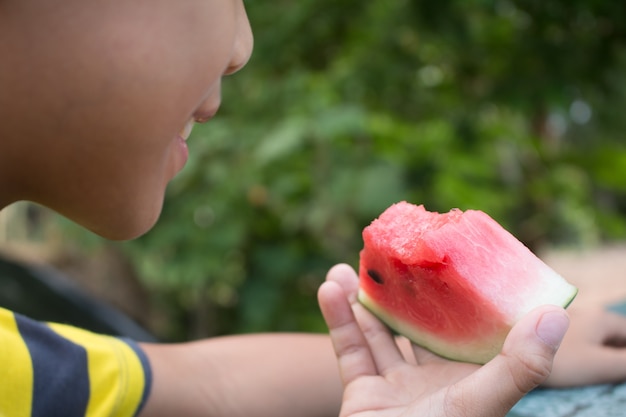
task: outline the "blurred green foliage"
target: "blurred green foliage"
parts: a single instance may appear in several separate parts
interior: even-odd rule
[[[189,142],[191,158],[185,170],[171,183],[159,225],[141,239],[124,244],[162,309],[170,314],[172,326],[160,336],[171,340],[239,332],[279,330],[324,331],[314,294],[329,266],[341,261],[357,266],[361,229],[393,202],[404,200],[425,204],[429,210],[446,211],[453,207],[483,209],[535,250],[547,245],[585,245],[626,237],[626,144],[623,140],[626,118],[626,3],[607,0],[538,1],[424,0],[304,0],[275,2],[251,1],[246,5],[255,35],[255,51],[247,68],[224,81],[223,104],[218,117],[206,125],[197,126]]]

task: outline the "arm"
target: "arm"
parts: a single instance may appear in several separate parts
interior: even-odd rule
[[[408,411],[421,415],[434,416],[456,411],[465,416],[502,416],[527,392],[542,383],[552,386],[580,385],[626,379],[626,375],[616,363],[626,363],[626,350],[614,348],[626,344],[626,319],[611,313],[572,310],[572,327],[555,359],[556,349],[569,321],[561,308],[545,307],[531,313],[517,324],[507,339],[502,354],[483,367],[444,360],[418,347],[412,346],[403,338],[397,338],[401,352],[385,328],[355,301],[357,277],[349,267],[341,266],[332,269],[320,292],[320,303],[331,332],[345,388],[342,416],[347,416],[351,407],[362,407],[358,399],[381,399],[380,393],[388,391],[386,398],[404,397]],[[337,372],[337,363],[329,338],[319,335],[287,334],[264,334],[227,337],[176,345],[142,345],[152,364],[154,378],[152,392],[141,416],[182,415],[272,416],[281,415],[318,416],[336,415],[340,405],[341,384]],[[544,326],[543,339],[538,336],[537,328],[541,322]],[[476,414],[464,413],[468,409],[475,410]],[[548,379],[552,365],[554,358],[554,371]],[[387,377],[395,380],[396,385],[390,384]],[[385,370],[391,364],[394,372]],[[587,360],[581,363],[581,353]]]
[[[174,345],[142,344],[143,348],[151,363],[153,375],[153,388],[141,416],[247,416],[324,416],[337,415],[341,398],[341,384],[331,343],[327,336],[298,334],[261,334],[224,337]]]

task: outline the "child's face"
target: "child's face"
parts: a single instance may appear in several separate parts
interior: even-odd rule
[[[246,63],[252,50],[252,34],[241,0],[65,0],[61,2],[42,0],[8,0],[7,13],[0,20],[0,46],[5,66],[0,69],[0,110],[10,122],[0,129],[0,143],[3,148],[8,137],[15,138],[6,148],[13,152],[11,161],[0,160],[13,168],[0,172],[16,186],[13,198],[33,200],[50,207],[104,236],[116,239],[132,238],[148,230],[159,216],[166,185],[183,166],[187,158],[187,146],[181,135],[190,121],[207,121],[218,111],[222,76],[236,71]]]

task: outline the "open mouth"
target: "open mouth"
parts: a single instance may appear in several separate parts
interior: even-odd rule
[[[187,122],[187,123],[184,127],[179,134],[182,139],[186,141],[189,137],[192,131],[195,121],[192,119]]]

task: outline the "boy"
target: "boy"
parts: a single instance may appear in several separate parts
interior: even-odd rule
[[[38,0],[0,0],[0,195],[0,208],[20,200],[30,200],[51,208],[106,238],[129,239],[147,232],[158,219],[166,184],[182,169],[189,154],[186,141],[194,122],[207,122],[219,110],[221,78],[242,68],[252,51],[252,34],[241,0],[64,0],[57,2]],[[328,336],[298,334],[233,336],[177,345],[143,344],[97,335],[67,326],[40,324],[0,308],[0,415],[15,416],[44,415],[179,416],[316,416],[345,415],[377,411],[377,415],[426,415],[503,416],[517,400],[548,377],[554,355],[569,321],[562,308],[545,307],[528,315],[511,333],[502,355],[483,367],[449,362],[414,347],[418,365],[407,363],[384,326],[354,303],[356,276],[350,268],[341,265],[332,269],[318,296],[331,332],[337,359]],[[346,389],[343,398],[336,358]]]

